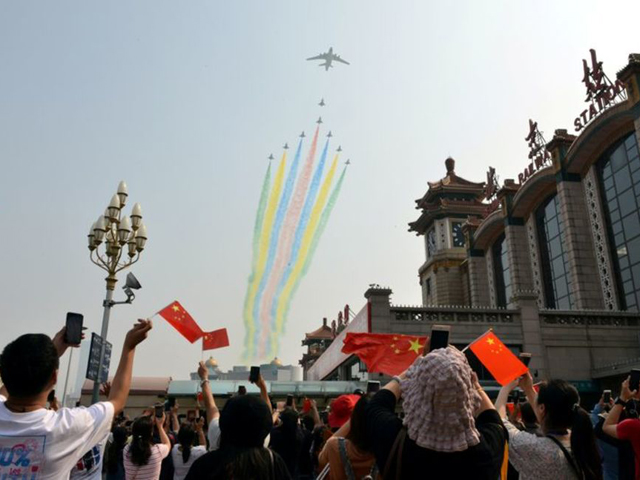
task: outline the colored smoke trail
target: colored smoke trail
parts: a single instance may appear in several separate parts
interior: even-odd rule
[[[296,230],[292,249],[290,255],[276,289],[275,299],[279,298],[290,276],[299,254],[303,238],[304,233],[308,224],[311,213],[322,178],[326,161],[329,143],[327,139],[317,166],[314,173],[304,204]],[[263,353],[267,346],[269,337],[269,333],[265,327],[262,331],[258,347],[258,351]],[[272,324],[276,314],[278,302],[272,301],[270,307],[269,314]]]
[[[268,328],[270,322],[264,320],[265,314],[260,315],[261,309],[264,309],[262,302],[264,290],[271,276],[271,271],[274,263],[278,245],[280,241],[280,232],[294,187],[301,155],[302,141],[302,137],[298,145],[294,159],[290,167],[285,184],[284,190],[280,199],[271,235],[266,265],[264,269],[264,274],[260,282],[253,308],[253,320],[257,323],[258,327],[254,332],[254,344],[258,342],[261,330]]]
[[[305,265],[310,261],[309,254],[311,250],[315,236],[321,221],[325,217],[322,212],[326,210],[327,199],[336,169],[339,155],[336,154],[333,161],[330,169],[324,181],[321,189],[310,216],[308,224],[305,229],[304,235],[298,256],[295,260],[295,265],[287,281],[286,285],[278,297],[275,319],[275,323],[271,329],[270,348],[270,352],[276,351],[278,339],[283,330],[283,324],[286,317],[285,311],[288,311],[289,306],[294,293],[294,289],[301,280]],[[342,185],[340,181],[330,198],[334,204],[337,197],[336,189]],[[324,221],[325,226],[331,211],[333,207],[332,206]],[[340,179],[341,181],[344,177],[344,171]]]
[[[286,160],[286,152],[285,150],[279,165],[266,209],[259,241],[258,257],[255,274],[252,278],[250,283],[247,308],[249,315],[252,315],[257,290],[263,275],[268,251],[277,204],[281,193],[284,175]],[[248,350],[252,351],[254,347],[252,340],[254,335],[249,336]],[[255,321],[255,317],[251,316],[252,334],[254,334],[256,326]]]
[[[253,251],[251,269],[251,273],[249,279],[249,284],[251,284],[256,275],[259,246],[259,242],[269,190],[271,170],[271,163],[269,163],[263,182],[254,226],[253,241]],[[250,346],[249,339],[253,338],[253,333],[255,329],[255,325],[249,313],[249,289],[247,289],[243,311],[243,317],[246,331],[245,336],[245,352],[244,356],[247,360],[251,354],[250,350],[253,345]]]
[[[300,218],[302,207],[313,172],[313,167],[317,146],[319,131],[319,127],[317,127],[314,134],[303,168],[297,181],[294,193],[286,213],[283,226],[281,230],[274,265],[271,270],[264,300],[268,306],[271,304],[280,278],[285,267],[285,263],[289,258],[293,242],[293,236]],[[252,340],[256,330],[252,330]],[[267,325],[271,322],[267,321]]]

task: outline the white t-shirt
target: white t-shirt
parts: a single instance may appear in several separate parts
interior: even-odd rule
[[[104,456],[104,452],[105,446],[109,437],[108,437],[93,447],[80,458],[70,473],[70,480],[102,480],[102,471]]]
[[[107,436],[110,430],[114,414],[113,404],[109,402],[96,403],[90,407],[64,408],[57,411],[42,409],[25,413],[13,413],[5,407],[6,398],[0,395],[0,459],[0,478],[24,478],[31,480],[56,480],[69,479],[70,472],[79,460],[84,455]]]
[[[219,449],[219,440],[221,431],[219,425],[219,417],[213,419],[209,424],[207,435],[209,443],[209,451],[213,451]]]
[[[200,446],[192,447],[188,461],[185,463],[183,460],[181,445],[175,445],[172,450],[172,457],[174,468],[174,475],[173,480],[184,480],[192,464],[199,458],[207,452],[206,447],[204,446]]]

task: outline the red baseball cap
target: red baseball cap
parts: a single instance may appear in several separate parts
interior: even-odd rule
[[[335,399],[331,404],[331,410],[328,417],[328,423],[331,428],[339,428],[347,422],[350,418],[356,403],[360,400],[361,396],[352,394],[347,395],[343,395]]]

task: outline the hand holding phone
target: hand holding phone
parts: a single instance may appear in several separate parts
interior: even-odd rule
[[[447,325],[433,325],[431,332],[430,343],[430,347],[429,352],[433,351],[436,349],[447,348],[449,344],[449,337],[451,326]],[[425,351],[425,355],[429,353]]]
[[[519,354],[519,358],[524,365],[528,367],[532,356],[532,353],[522,352]]]
[[[640,369],[632,369],[630,373],[629,388],[632,392],[637,392],[640,388]]]
[[[609,405],[611,398],[611,390],[604,390],[603,393],[603,402],[605,406]]]
[[[288,407],[292,407],[293,405],[294,398],[292,394],[288,394],[287,396],[286,405]]]
[[[155,416],[158,420],[159,419],[163,418],[164,414],[164,405],[162,404],[157,404],[159,405],[155,405],[154,410],[155,408]]]
[[[82,342],[83,319],[83,315],[78,313],[68,312],[66,319],[64,340],[66,344],[71,345],[78,345]]]
[[[251,366],[250,372],[249,379],[250,382],[255,384],[258,380],[260,376],[260,367],[258,366]]]

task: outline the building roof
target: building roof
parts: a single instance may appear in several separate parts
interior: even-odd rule
[[[145,395],[165,395],[172,380],[172,377],[132,377],[130,394]],[[82,394],[88,394],[92,391],[94,382],[86,379],[82,387]],[[110,383],[113,379],[113,377],[109,377]]]
[[[305,340],[333,340],[334,337],[332,329],[327,324],[327,320],[325,317],[323,320],[323,325],[314,331],[309,333],[305,333]]]
[[[456,194],[469,198],[478,198],[483,196],[485,184],[484,182],[472,182],[461,177],[455,173],[455,160],[450,157],[445,160],[446,171],[447,172],[445,177],[435,182],[428,182],[429,189],[421,199],[416,200],[418,208],[422,208],[437,198],[443,195]]]

